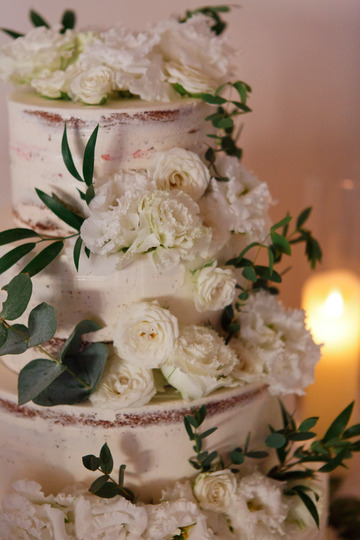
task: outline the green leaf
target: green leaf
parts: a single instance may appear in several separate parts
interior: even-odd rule
[[[232,118],[226,117],[218,119],[217,121],[216,119],[212,121],[213,126],[217,128],[222,129],[232,128],[234,124]]]
[[[39,234],[34,231],[30,229],[24,228],[13,228],[0,232],[0,245],[6,245],[6,244],[33,237],[41,238]]]
[[[292,218],[288,213],[285,218],[282,219],[271,227],[270,231],[273,232],[282,227],[284,227],[288,225],[291,222]]]
[[[15,320],[23,314],[30,300],[32,292],[32,283],[29,275],[23,274],[19,274],[12,279],[8,284],[1,288],[6,291],[8,296],[2,307],[2,311],[0,313],[0,318],[8,320]]]
[[[325,443],[334,438],[338,437],[342,434],[346,427],[350,419],[354,405],[354,402],[352,402],[337,416],[328,429],[325,434],[323,438],[323,442]]]
[[[18,401],[19,405],[23,405],[29,401],[34,400],[39,394],[56,380],[64,371],[65,367],[58,363],[47,359],[36,359],[27,364],[19,373],[18,384]]]
[[[272,433],[267,436],[265,440],[265,444],[271,448],[278,449],[284,447],[286,444],[286,438],[283,434],[279,433]]]
[[[87,455],[82,457],[82,461],[85,468],[92,471],[96,471],[100,466],[100,462],[101,462],[100,458],[94,455]]]
[[[310,432],[311,431],[307,431],[305,432],[289,434],[288,436],[288,440],[295,441],[302,441],[309,440],[315,437],[316,437],[316,433]]]
[[[291,255],[291,248],[289,243],[287,239],[281,235],[275,232],[271,232],[271,238],[273,243],[278,250],[282,253],[284,253],[288,255]]]
[[[42,201],[56,216],[67,224],[71,227],[79,231],[82,224],[84,220],[84,218],[76,214],[69,209],[57,198],[50,196],[39,189],[35,188],[35,190],[39,197]]]
[[[202,461],[202,465],[203,469],[207,469],[210,468],[211,465],[215,458],[216,459],[218,455],[218,453],[217,451],[213,451],[208,454],[208,456],[203,460]]]
[[[351,457],[351,453],[349,450],[349,446],[348,446],[344,448],[343,448],[337,455],[318,470],[321,472],[327,473],[331,472],[337,468],[337,467],[342,465],[342,461]]]
[[[299,426],[298,430],[301,432],[306,432],[313,428],[316,424],[319,418],[320,417],[310,417],[306,419],[305,419]]]
[[[310,214],[313,208],[309,207],[302,211],[297,220],[296,225],[296,229],[300,229],[305,222],[306,222],[309,217]]]
[[[90,186],[92,183],[94,167],[94,159],[95,149],[99,125],[97,125],[90,137],[87,143],[84,154],[83,163],[83,174],[84,180],[87,186]]]
[[[343,437],[344,439],[348,439],[360,435],[360,424],[356,424],[356,425],[349,427],[351,428],[346,429],[344,433],[343,432]]]
[[[69,146],[67,136],[67,127],[65,122],[61,146],[62,155],[64,163],[67,169],[74,178],[81,182],[85,182],[84,181],[78,172],[74,164],[71,152]]]
[[[211,94],[205,93],[201,95],[202,100],[207,103],[217,105],[221,105],[227,102],[228,101],[220,96],[215,96]]]
[[[5,343],[7,339],[8,335],[8,330],[6,326],[5,326],[3,322],[0,322],[0,351],[1,349],[1,348]]]
[[[54,336],[57,326],[55,309],[51,306],[44,302],[37,306],[30,312],[28,321],[29,339],[29,347],[31,347],[44,343],[49,340]]]
[[[269,280],[276,283],[281,283],[282,279],[279,273],[274,270],[271,273],[269,268],[265,266],[258,265],[254,265],[254,270],[258,276],[262,279]]]
[[[90,320],[83,320],[77,324],[70,336],[67,340],[61,352],[61,356],[60,357],[62,361],[68,356],[72,356],[77,354],[80,349],[82,345],[82,336],[85,334],[91,333],[99,330],[103,327],[94,321]]]
[[[108,482],[109,478],[109,476],[107,475],[103,475],[96,479],[91,485],[89,489],[90,492],[94,494],[97,494],[100,489]]]
[[[32,9],[30,11],[30,19],[32,23],[35,27],[39,27],[44,26],[47,28],[50,28],[49,24],[47,23],[39,13]]]
[[[78,237],[75,243],[73,253],[73,258],[76,269],[78,272],[79,266],[79,261],[81,253],[82,244],[83,242],[81,236],[78,236]]]
[[[212,427],[214,428],[211,428],[207,430],[200,435],[200,438],[203,439],[209,436],[217,430],[217,427]]]
[[[2,31],[11,37],[15,39],[17,39],[19,37],[23,37],[24,35],[24,34],[5,28],[0,28],[1,32]]]
[[[191,423],[189,419],[189,418],[193,418],[189,416],[191,415],[186,415],[184,418],[184,425],[190,440],[194,440],[194,435]]]
[[[310,498],[303,490],[300,489],[296,490],[297,494],[304,504],[313,518],[318,528],[319,528],[319,517],[317,509],[315,504],[311,498]]]
[[[64,241],[57,241],[50,244],[45,248],[26,265],[22,270],[22,274],[28,273],[32,277],[38,273],[51,263],[59,254],[62,250],[64,245]]]
[[[242,275],[248,280],[252,282],[256,282],[257,278],[257,275],[255,271],[252,267],[245,267],[242,272]]]
[[[108,354],[108,350],[106,345],[102,343],[93,343],[73,356],[67,357],[63,360],[63,366],[67,369],[33,400],[36,404],[44,406],[51,406],[61,404],[75,404],[85,400],[95,389],[102,375],[106,362]]]
[[[95,192],[93,184],[92,184],[87,188],[85,196],[85,202],[89,205],[91,201],[94,197],[95,196]]]
[[[240,97],[242,103],[246,103],[248,95],[251,91],[251,87],[245,83],[241,81],[237,81],[231,85],[237,90],[237,91]]]
[[[0,355],[13,354],[21,354],[25,352],[28,348],[28,330],[25,325],[15,324],[8,328],[8,333],[6,342],[0,347]]]
[[[75,13],[71,10],[66,10],[63,14],[61,21],[64,30],[69,29],[74,29],[75,27],[76,21],[76,17]]]
[[[93,493],[95,494],[99,497],[107,499],[115,498],[113,497],[120,495],[122,490],[120,490],[116,484],[110,481],[108,481],[100,487]]]
[[[100,451],[100,459],[101,463],[100,465],[101,469],[105,474],[109,474],[112,472],[113,468],[113,460],[111,452],[106,442],[102,447]]]
[[[250,451],[246,453],[246,456],[252,458],[257,459],[261,459],[265,458],[269,456],[269,453],[265,451]]]
[[[35,248],[36,244],[34,243],[21,244],[23,245],[18,246],[7,253],[0,258],[0,274],[6,271],[14,265],[21,259]]]
[[[238,448],[230,452],[230,457],[231,463],[238,465],[239,465],[243,464],[245,460],[245,456],[241,448]]]

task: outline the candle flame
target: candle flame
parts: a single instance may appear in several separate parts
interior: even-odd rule
[[[335,290],[331,291],[326,300],[324,304],[324,310],[327,315],[332,318],[339,318],[343,313],[344,303],[342,295],[340,290]]]

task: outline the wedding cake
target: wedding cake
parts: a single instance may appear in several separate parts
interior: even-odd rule
[[[313,342],[301,310],[287,310],[274,295],[281,280],[276,264],[290,253],[292,243],[304,242],[312,265],[321,257],[317,242],[303,225],[311,211],[303,211],[293,226],[289,216],[273,225],[267,213],[272,199],[267,185],[243,168],[235,134],[235,117],[248,111],[249,86],[233,78],[232,52],[223,35],[222,8],[204,8],[137,33],[119,27],[102,33],[75,31],[73,13],[65,12],[61,25],[50,30],[38,14],[32,13],[35,29],[4,46],[0,54],[0,77],[20,85],[8,98],[14,227],[0,233],[3,308],[0,314],[0,357],[1,493],[0,534],[3,540],[18,538],[65,539],[218,539],[322,538],[326,524],[326,490],[322,474],[309,469],[308,462],[320,461],[330,470],[335,458],[326,438],[311,444],[316,419],[307,419],[298,425],[278,397],[302,393],[311,382],[321,348]]]

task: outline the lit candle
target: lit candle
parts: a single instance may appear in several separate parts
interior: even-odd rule
[[[358,399],[360,343],[360,280],[353,274],[347,271],[338,270],[316,274],[305,283],[303,294],[303,306],[307,314],[307,324],[312,333],[315,342],[322,344],[322,357],[315,370],[315,382],[307,390],[306,395],[302,401],[302,418],[319,415],[320,419],[316,427],[317,434],[322,435],[335,417],[352,401]]]

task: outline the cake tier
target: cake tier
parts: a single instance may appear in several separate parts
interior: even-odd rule
[[[275,418],[279,416],[279,407],[275,400],[269,397],[265,386],[253,385],[241,389],[222,391],[192,403],[185,403],[181,400],[163,401],[153,401],[144,407],[118,411],[101,409],[85,405],[44,408],[31,404],[19,407],[17,403],[16,375],[1,365],[0,400],[1,445],[0,456],[3,475],[0,489],[3,495],[13,481],[23,478],[29,478],[42,484],[46,492],[55,492],[76,481],[84,481],[90,486],[95,476],[82,466],[82,456],[89,454],[98,455],[102,445],[107,442],[112,452],[116,466],[126,463],[126,484],[147,501],[160,496],[161,490],[176,480],[193,476],[194,470],[187,460],[193,456],[192,444],[185,431],[183,419],[185,414],[190,414],[193,409],[205,404],[208,412],[203,430],[216,426],[220,428],[211,436],[208,450],[216,449],[222,454],[244,443],[249,432],[254,446],[262,440],[268,431],[268,424],[276,425]]]
[[[138,100],[119,100],[100,106],[80,106],[76,103],[46,100],[30,92],[19,90],[9,96],[10,155],[13,207],[15,222],[21,226],[29,226],[40,231],[48,230],[54,233],[64,225],[43,206],[35,191],[35,187],[48,193],[53,192],[73,206],[79,207],[79,199],[72,177],[66,169],[61,154],[61,141],[66,121],[68,139],[76,167],[81,171],[84,148],[95,127],[99,124],[95,161],[95,178],[104,182],[111,175],[121,169],[125,170],[145,168],[155,152],[178,147],[194,150],[200,155],[205,149],[206,134],[212,129],[204,119],[209,113],[209,107],[199,100],[183,99],[164,104],[143,102]]]

